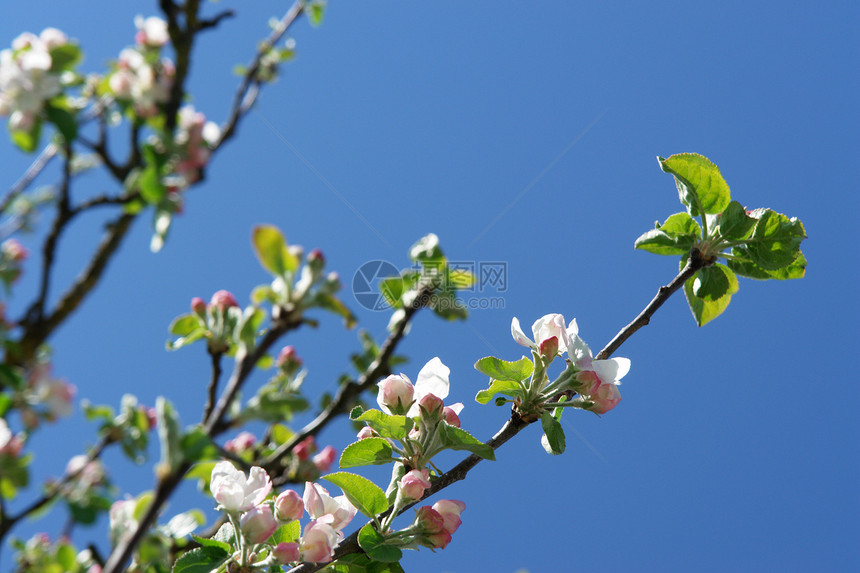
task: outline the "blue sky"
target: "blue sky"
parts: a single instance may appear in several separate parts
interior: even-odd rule
[[[660,172],[654,156],[700,152],[718,164],[736,199],[749,207],[768,207],[804,221],[809,238],[802,247],[810,263],[805,279],[774,284],[744,280],[726,314],[699,330],[679,295],[617,353],[633,360],[619,407],[602,418],[580,411],[564,415],[569,447],[561,458],[545,455],[535,426],[440,496],[466,501],[463,525],[445,551],[408,554],[403,567],[413,572],[608,570],[613,571],[855,571],[860,565],[860,500],[858,482],[856,241],[844,216],[855,213],[858,141],[857,4],[848,2],[497,3],[330,3],[323,27],[294,26],[298,57],[266,91],[234,141],[216,156],[204,184],[193,189],[162,253],[149,254],[149,222],[139,220],[98,290],[55,337],[55,371],[77,385],[80,397],[115,405],[126,391],[151,404],[159,394],[175,401],[187,424],[199,419],[209,370],[202,346],[166,354],[167,325],[191,300],[225,287],[246,303],[252,287],[267,281],[249,246],[250,228],[263,221],[281,226],[292,243],[321,248],[347,285],[363,262],[382,259],[406,267],[408,246],[427,232],[437,233],[450,260],[506,263],[508,283],[499,309],[474,311],[466,323],[446,324],[428,313],[420,315],[400,350],[411,358],[402,371],[412,377],[434,355],[451,368],[452,398],[464,402],[463,427],[485,440],[501,426],[508,412],[471,399],[487,382],[471,365],[487,353],[514,360],[522,354],[508,332],[513,315],[526,326],[550,311],[577,318],[583,338],[597,351],[676,274],[676,260],[632,250],[634,238],[681,208],[670,176]],[[19,33],[56,25],[78,40],[87,54],[83,69],[98,72],[132,40],[134,14],[155,15],[156,3],[61,3],[32,1],[0,20],[0,40],[6,45]],[[223,3],[208,9],[235,8],[239,16],[201,39],[189,83],[194,105],[216,121],[224,119],[236,82],[230,69],[248,60],[269,19],[289,7],[279,2]],[[332,391],[358,341],[333,316],[321,315],[321,327],[290,336],[309,370],[310,393]],[[35,475],[59,475],[67,459],[93,440],[95,429],[78,415],[37,436]],[[98,237],[98,216],[74,224],[61,244],[57,288],[74,276]],[[154,483],[150,467],[134,467],[112,453],[106,457],[123,492],[138,493]],[[4,185],[11,185],[30,160],[0,141]],[[388,315],[363,309],[345,293],[363,328],[382,339]],[[35,271],[24,277],[10,308],[20,308],[35,288]],[[72,191],[82,197],[107,190],[102,179],[87,176]],[[319,436],[340,449],[352,438],[344,423]],[[170,509],[213,505],[188,488]],[[21,526],[19,536],[63,524],[60,508],[56,520]],[[102,522],[75,539],[106,538]]]

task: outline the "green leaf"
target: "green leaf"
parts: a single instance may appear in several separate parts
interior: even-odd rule
[[[226,552],[230,551],[232,547],[228,543],[216,539],[212,539],[196,536],[198,535],[191,534],[191,537],[199,544],[203,547],[219,548]]]
[[[655,254],[666,255],[686,255],[701,236],[701,229],[697,222],[687,213],[682,212],[671,215],[662,225],[643,234],[634,242],[634,248],[641,249]]]
[[[487,404],[496,394],[501,393],[508,396],[521,398],[524,397],[524,391],[519,382],[504,380],[491,380],[489,388],[479,391],[476,395],[475,400],[481,404]]]
[[[493,448],[479,440],[466,431],[451,425],[445,424],[440,424],[439,428],[442,436],[442,442],[447,448],[455,450],[466,451],[475,454],[484,459],[495,461],[495,456]]]
[[[534,370],[534,365],[530,359],[524,356],[519,360],[515,362],[506,361],[492,356],[488,356],[477,361],[474,366],[476,370],[498,381],[509,381],[520,382],[529,378]]]
[[[732,271],[739,275],[759,280],[765,280],[772,279],[783,280],[804,278],[807,262],[802,252],[798,253],[798,257],[789,265],[780,269],[774,270],[769,270],[763,269],[752,262],[748,250],[743,246],[739,246],[732,249],[732,254],[734,258],[728,260],[726,264]]]
[[[446,279],[445,283],[448,289],[459,290],[469,289],[476,285],[477,279],[474,274],[466,269],[454,268],[456,269],[447,269],[446,274]]]
[[[695,217],[703,213],[708,214],[715,214],[723,212],[730,202],[730,190],[715,164],[701,154],[685,153],[671,156],[665,159],[657,157],[662,170],[674,176],[680,200],[687,208],[689,213]]]
[[[718,228],[719,232],[723,239],[732,240],[741,240],[749,236],[750,233],[756,224],[756,219],[747,215],[746,210],[741,204],[735,201],[731,201],[725,211],[720,215]]]
[[[161,180],[160,172],[157,166],[153,164],[148,164],[138,179],[138,184],[142,198],[149,204],[158,204],[165,198],[167,191]]]
[[[297,258],[289,252],[285,238],[277,227],[269,225],[259,225],[253,228],[252,237],[252,244],[256,254],[263,267],[275,276],[280,276],[287,272],[296,272],[299,262]]]
[[[315,296],[312,304],[319,307],[332,312],[343,318],[345,327],[348,329],[354,328],[357,323],[357,319],[348,307],[338,298],[332,294],[324,292],[318,292]]]
[[[170,325],[169,330],[171,334],[179,336],[187,336],[202,326],[201,323],[202,321],[198,315],[194,314],[185,314],[174,319]]]
[[[42,120],[37,118],[30,130],[10,130],[10,135],[13,142],[18,148],[27,153],[32,153],[38,146],[41,134]]]
[[[349,501],[364,515],[372,518],[388,509],[389,504],[382,489],[368,479],[358,475],[345,472],[337,472],[321,477],[341,488]]]
[[[395,461],[393,455],[393,450],[387,439],[379,437],[370,437],[358,441],[351,444],[346,447],[340,457],[339,465],[341,469],[370,465],[377,465],[386,464]]]
[[[564,452],[566,443],[564,433],[561,424],[553,415],[548,412],[541,413],[541,423],[544,433],[541,440],[542,445],[547,452],[553,455],[558,455]]]
[[[468,316],[468,310],[464,303],[456,296],[455,292],[446,290],[440,290],[432,294],[429,300],[428,306],[432,309],[435,314],[447,320],[465,320]]]
[[[326,573],[405,573],[399,563],[385,563],[371,560],[363,551],[358,553],[348,554],[331,564],[325,569]]]
[[[56,126],[58,130],[63,136],[67,143],[76,140],[78,129],[77,121],[74,115],[69,111],[60,107],[48,104],[45,108],[46,118]]]
[[[400,561],[403,557],[402,552],[399,548],[385,544],[385,537],[376,530],[371,523],[368,523],[359,530],[358,539],[358,544],[368,555],[373,560],[385,563],[395,563]]]
[[[800,252],[800,244],[806,237],[805,230],[801,222],[795,218],[790,218],[768,209],[760,209],[753,212],[753,216],[758,219],[752,234],[746,241],[747,253],[756,265],[766,270],[777,270],[789,266],[796,261]]]
[[[219,547],[200,547],[191,550],[185,553],[176,560],[171,573],[209,573],[222,565],[230,557],[230,553]]]
[[[715,301],[723,297],[728,293],[730,286],[729,276],[724,271],[725,267],[719,265],[700,269],[695,275],[693,283],[693,295],[706,301]]]
[[[307,13],[310,22],[312,26],[320,26],[323,20],[326,6],[326,0],[314,0],[306,5],[305,9]]]
[[[183,462],[183,455],[180,443],[182,437],[179,423],[179,419],[172,404],[163,396],[159,396],[156,400],[156,411],[158,426],[158,433],[161,445],[161,459],[162,463],[166,463],[172,470],[176,468]]]
[[[71,69],[80,61],[82,56],[80,48],[75,44],[68,43],[64,45],[52,48],[49,52],[51,59],[51,65],[50,72],[55,73]]]
[[[276,545],[280,543],[296,542],[301,537],[301,524],[297,519],[288,523],[283,524],[279,526],[270,538],[271,545]]]
[[[697,271],[696,275],[685,282],[684,287],[684,291],[690,308],[697,323],[700,327],[706,324],[718,316],[726,309],[730,302],[732,294],[736,293],[739,287],[737,279],[733,272],[723,265],[717,264],[710,269],[721,269],[728,283],[728,288],[723,296],[712,300],[707,300],[695,295],[694,290],[694,284],[704,269]],[[682,260],[682,268],[686,261]]]
[[[220,457],[217,449],[211,439],[201,427],[198,426],[193,428],[181,437],[180,442],[180,446],[182,454],[182,459],[191,462],[205,461],[219,458]]]
[[[379,410],[372,409],[362,412],[362,407],[358,406],[351,411],[350,419],[354,421],[362,421],[367,422],[382,438],[402,439],[406,437],[414,424],[410,418],[400,415],[393,415],[387,414]]]

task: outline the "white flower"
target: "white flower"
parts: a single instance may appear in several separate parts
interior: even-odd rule
[[[547,314],[539,319],[533,324],[532,329],[534,340],[529,339],[523,331],[517,318],[512,318],[511,332],[514,339],[518,344],[538,350],[543,343],[550,338],[555,337],[558,341],[558,355],[563,354],[568,348],[571,338],[577,335],[578,329],[575,319],[572,320],[570,326],[566,327],[564,317],[560,314]]]
[[[247,511],[262,502],[268,495],[272,488],[272,483],[267,473],[260,467],[255,466],[250,469],[249,476],[238,470],[228,461],[221,461],[216,464],[211,474],[210,489],[220,508],[230,512]]]
[[[441,400],[447,397],[449,392],[449,379],[450,369],[442,363],[438,357],[434,357],[420,370],[415,385],[415,390],[413,398],[414,402],[406,415],[410,417],[415,417],[419,415],[419,403],[424,396],[432,394]]]
[[[580,371],[592,371],[597,375],[601,382],[608,384],[620,384],[620,380],[629,372],[631,365],[630,359],[621,357],[615,358],[594,360],[590,349],[578,335],[574,334],[570,339],[568,351],[569,358]]]
[[[332,497],[326,489],[319,485],[312,482],[306,482],[303,497],[304,506],[310,517],[320,523],[325,523],[332,527],[335,531],[340,532],[353,518],[357,514],[357,509],[348,500],[345,495]]]
[[[166,44],[169,40],[169,35],[166,22],[160,18],[154,16],[145,18],[139,15],[135,17],[134,23],[138,30],[135,39],[139,44],[150,47],[160,47]]]

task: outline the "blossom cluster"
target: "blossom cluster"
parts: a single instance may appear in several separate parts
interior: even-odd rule
[[[598,414],[603,414],[614,408],[622,400],[617,386],[630,369],[630,360],[626,358],[594,359],[590,349],[578,334],[578,327],[575,319],[571,320],[570,325],[566,327],[564,317],[560,314],[548,314],[537,320],[532,326],[533,340],[528,338],[523,331],[517,318],[512,318],[511,333],[517,343],[535,350],[541,355],[550,359],[567,353],[569,361],[576,371],[575,377],[579,394],[586,400],[586,408]]]
[[[273,499],[269,499],[272,488],[271,480],[265,470],[256,466],[252,467],[247,475],[234,467],[230,462],[222,461],[215,465],[211,476],[210,489],[219,506],[238,527],[238,532],[248,545],[257,545],[265,543],[280,525],[301,519],[306,511],[311,519],[304,527],[300,538],[295,541],[277,543],[270,547],[272,556],[280,564],[299,562],[329,562],[339,541],[344,537],[342,531],[353,519],[357,510],[344,495],[334,497],[324,488],[314,482],[306,482],[303,497],[292,490],[286,490]]]
[[[440,412],[445,421],[454,426],[460,427],[459,414],[464,407],[462,403],[456,403],[445,407],[443,400],[449,393],[449,379],[450,369],[442,363],[439,357],[434,357],[420,371],[414,385],[406,375],[402,374],[388,376],[378,384],[377,403],[385,413],[405,415],[409,417],[418,417],[422,411],[429,413]]]
[[[143,118],[152,117],[158,113],[160,105],[168,101],[176,68],[171,60],[160,57],[160,50],[169,40],[166,21],[156,17],[144,18],[138,16],[135,21],[138,30],[135,36],[136,45],[121,51],[115,68],[108,78],[108,88],[118,101],[131,104],[137,117]]]
[[[68,44],[68,38],[63,32],[55,28],[46,28],[39,36],[29,33],[23,33],[13,40],[12,48],[0,51],[0,115],[9,117],[9,127],[11,131],[29,131],[33,129],[47,102],[62,92],[63,84],[60,71],[53,66],[52,51]]]

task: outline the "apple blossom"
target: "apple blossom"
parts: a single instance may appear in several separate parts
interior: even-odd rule
[[[46,363],[40,363],[33,368],[30,375],[30,384],[32,388],[32,392],[28,399],[32,403],[45,405],[45,415],[47,419],[52,421],[59,417],[68,416],[72,410],[72,404],[76,391],[76,387],[62,379],[52,378],[50,370],[50,365]]]
[[[445,529],[445,522],[443,516],[437,511],[430,506],[423,506],[417,510],[415,520],[413,525],[419,532],[417,539],[419,542],[431,548],[437,548],[444,549],[450,542],[452,538],[452,534]]]
[[[251,468],[247,477],[244,473],[238,470],[228,461],[221,461],[216,464],[212,471],[210,485],[213,496],[218,503],[220,508],[230,512],[246,511],[262,502],[268,495],[272,488],[272,483],[267,473],[262,468],[255,466]]]
[[[7,259],[17,262],[21,262],[27,259],[29,255],[29,251],[15,238],[9,238],[0,245],[0,251]]]
[[[10,127],[14,130],[29,130],[35,123],[37,115],[42,112],[46,101],[61,93],[62,87],[59,75],[51,72],[52,62],[50,50],[67,42],[65,35],[58,30],[50,28],[43,31],[41,38],[29,33],[24,33],[13,41],[12,48],[0,51],[0,115],[10,115]]]
[[[240,528],[244,537],[251,543],[261,543],[270,537],[278,527],[278,523],[273,514],[271,508],[267,505],[257,505],[244,513],[240,519]]]
[[[398,486],[400,494],[404,499],[411,500],[417,500],[422,498],[426,489],[431,486],[429,479],[429,471],[426,469],[419,470],[415,469],[406,473],[401,479]]]
[[[406,415],[410,417],[415,417],[419,415],[419,401],[430,393],[441,400],[448,396],[449,390],[449,379],[450,369],[442,363],[438,357],[435,357],[425,364],[419,372],[414,388],[414,402]]]
[[[512,318],[511,332],[514,339],[518,344],[538,350],[551,338],[555,337],[557,341],[557,356],[567,351],[570,338],[578,333],[578,329],[575,319],[571,321],[570,326],[566,327],[564,317],[560,314],[548,314],[536,320],[532,327],[534,342],[524,334],[517,317]]]
[[[276,497],[274,504],[275,515],[278,520],[286,522],[294,521],[300,519],[304,513],[304,503],[300,495],[293,490],[285,490]]]
[[[603,383],[589,395],[589,399],[593,404],[589,410],[598,414],[603,414],[614,408],[621,400],[620,393],[616,384],[610,383]]]
[[[282,348],[276,359],[276,365],[280,368],[285,369],[289,367],[300,367],[302,364],[302,360],[297,354],[295,347],[291,345],[287,345]]]
[[[160,18],[156,17],[149,17],[144,19],[143,16],[137,15],[134,20],[135,25],[138,30],[135,36],[136,43],[148,47],[153,47],[157,48],[166,44],[169,40],[168,28],[166,22]]]
[[[98,460],[90,460],[89,457],[83,454],[79,454],[71,458],[68,462],[65,471],[67,475],[75,475],[74,481],[78,484],[84,487],[91,487],[102,483],[105,479],[105,472],[103,464]]]
[[[306,482],[303,498],[305,509],[313,519],[329,525],[338,532],[348,525],[358,510],[348,500],[345,495],[331,497],[327,490],[321,486],[312,482]]]
[[[391,375],[378,383],[379,390],[377,397],[377,401],[381,409],[390,414],[403,414],[411,407],[415,391],[415,389],[411,382],[402,374],[400,375]]]
[[[330,445],[325,447],[322,451],[314,456],[312,460],[317,469],[321,472],[327,472],[330,468],[337,456],[337,450],[332,446]]]
[[[338,532],[329,524],[318,520],[314,520],[305,525],[301,539],[300,548],[301,561],[305,562],[326,563],[331,561],[334,549],[339,540]]]
[[[202,298],[198,297],[193,297],[190,304],[192,312],[200,316],[205,316],[206,308],[206,303]]]
[[[277,562],[282,565],[299,561],[301,557],[300,552],[300,547],[298,543],[290,542],[282,542],[272,548],[272,554]]]
[[[109,512],[109,535],[111,543],[114,546],[129,539],[134,533],[137,527],[137,521],[134,516],[137,503],[134,499],[125,499],[114,502],[111,506]]]
[[[453,534],[457,530],[461,523],[460,516],[461,512],[465,509],[465,505],[462,501],[454,500],[441,500],[433,504],[432,508],[440,514],[444,521],[444,527],[446,531]]]

